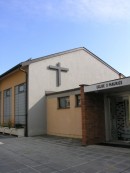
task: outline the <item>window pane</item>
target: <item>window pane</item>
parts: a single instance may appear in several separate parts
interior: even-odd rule
[[[6,96],[9,97],[10,95],[10,89],[6,90]]]
[[[61,97],[63,98],[59,98],[58,103],[59,101],[59,108],[69,108],[70,106],[70,104],[69,97]]]
[[[4,91],[4,107],[3,105],[4,111],[4,123],[7,124],[11,117],[12,108],[11,105],[12,101],[11,103],[11,97],[12,89],[8,89]]]
[[[24,92],[24,84],[18,86],[18,91],[20,92]]]
[[[66,105],[65,100],[66,99],[62,98],[60,100],[60,107],[64,108]]]
[[[81,106],[81,96],[80,95],[76,95],[76,106],[79,107]]]
[[[26,108],[26,84],[21,84],[15,87],[15,125],[25,125]]]

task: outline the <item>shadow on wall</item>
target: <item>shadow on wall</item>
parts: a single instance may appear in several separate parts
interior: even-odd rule
[[[33,136],[46,134],[47,128],[47,124],[46,109],[46,98],[44,95],[28,112],[28,136]]]

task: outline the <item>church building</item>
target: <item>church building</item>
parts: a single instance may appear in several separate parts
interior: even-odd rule
[[[82,139],[83,145],[90,144],[113,140],[128,140],[130,137],[130,127],[129,98],[130,78],[127,78],[97,56],[85,48],[81,47],[42,57],[35,59],[30,59],[15,66],[0,76],[0,125],[6,125],[11,121],[12,126],[17,127],[22,126],[25,130],[25,136],[33,136],[46,134],[62,136]]]

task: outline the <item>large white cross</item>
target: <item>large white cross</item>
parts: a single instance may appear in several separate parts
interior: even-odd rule
[[[56,66],[49,65],[51,66],[47,67],[52,70],[56,70],[57,77],[56,78],[57,86],[60,86],[61,84],[61,72],[67,72],[70,70],[67,68],[61,67],[60,63],[57,63]]]

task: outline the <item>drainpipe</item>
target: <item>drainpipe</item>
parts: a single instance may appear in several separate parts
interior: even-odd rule
[[[26,108],[25,119],[25,137],[28,137],[28,72],[20,67],[19,70],[25,73],[26,77],[26,93],[25,104]]]

